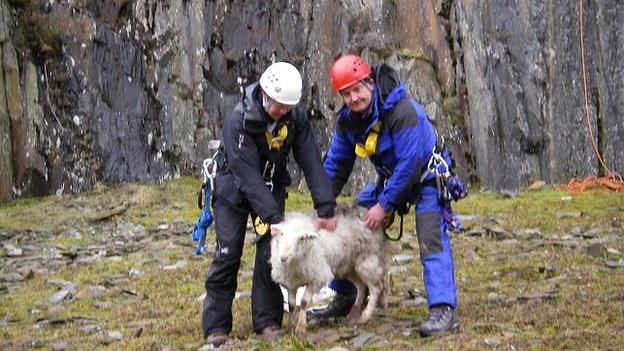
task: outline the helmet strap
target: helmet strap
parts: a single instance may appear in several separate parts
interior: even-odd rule
[[[265,111],[266,112],[268,113],[271,106],[273,105],[274,101],[264,93],[264,90],[262,93],[262,104]]]
[[[368,76],[361,80],[361,82],[369,91],[373,92],[374,90],[374,80],[369,76]]]

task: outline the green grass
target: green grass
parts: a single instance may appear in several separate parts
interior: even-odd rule
[[[22,349],[26,340],[36,341],[37,349],[49,349],[54,342],[67,339],[71,349],[116,349],[133,350],[160,349],[167,346],[182,350],[199,348],[203,345],[200,325],[201,297],[211,255],[196,257],[186,231],[197,219],[196,193],[200,180],[186,177],[160,186],[137,184],[118,186],[100,185],[93,191],[79,195],[16,200],[0,206],[0,229],[4,239],[15,246],[34,245],[39,250],[23,253],[34,265],[34,275],[0,293],[0,349]],[[445,349],[486,349],[486,340],[495,340],[495,349],[616,349],[624,345],[622,330],[624,323],[624,269],[610,269],[604,264],[609,260],[616,261],[624,256],[624,235],[622,231],[624,195],[612,193],[585,193],[562,202],[565,192],[548,188],[538,192],[521,192],[511,200],[492,193],[475,193],[453,205],[457,213],[482,217],[475,227],[495,224],[510,233],[515,229],[537,228],[544,233],[543,243],[519,239],[508,240],[452,234],[460,305],[458,311],[462,327],[459,332],[426,339],[420,338],[410,324],[427,316],[426,306],[405,307],[394,304],[381,311],[366,326],[354,327],[341,321],[309,327],[310,334],[329,333],[339,341],[313,343],[290,334],[274,343],[261,342],[252,333],[250,298],[238,298],[233,303],[234,324],[232,349],[272,350],[277,349],[303,350],[324,349],[340,346],[353,349],[352,339],[364,331],[376,333],[380,339],[363,346],[364,350]],[[392,245],[394,253],[412,254],[416,259],[407,266],[407,272],[390,277],[393,296],[412,291],[424,292],[414,230],[414,218],[412,214],[405,217],[404,239]],[[54,257],[35,259],[46,249],[77,252],[91,245],[106,247],[107,256],[92,264],[66,265],[39,272]],[[586,254],[587,239],[579,239],[578,247],[562,245],[566,236],[577,227],[586,228],[602,227],[604,231],[599,237],[616,236],[602,245],[621,252],[598,258]],[[59,289],[48,282],[56,278],[78,283],[78,291],[100,284],[108,289],[104,296],[71,300],[53,306],[48,299]],[[238,291],[250,291],[255,251],[247,240],[239,275]],[[117,330],[123,333],[124,339],[107,347],[102,344],[102,332],[88,334],[80,330],[87,324],[97,324],[104,330]],[[309,210],[312,206],[309,195],[291,191],[287,203],[287,210]],[[16,259],[5,256],[5,249],[0,249],[0,274],[15,271]],[[143,226],[146,232],[134,239],[122,230],[129,223]],[[124,213],[99,221],[91,220],[123,204],[127,207]],[[554,291],[553,299],[523,301],[523,297]],[[163,270],[180,259],[188,263],[179,270]],[[581,217],[557,218],[562,212],[581,212]],[[127,243],[128,252],[114,248],[115,240]],[[141,277],[129,277],[131,268],[144,272]],[[540,268],[549,265],[556,267],[553,273],[540,272]],[[71,228],[81,233],[80,239],[66,235]],[[65,320],[65,323],[45,324],[46,319]],[[210,248],[214,240],[214,232],[208,238]],[[109,308],[98,307],[103,302],[110,302]],[[349,197],[341,197],[340,202],[351,202]],[[76,317],[95,318],[91,322]],[[157,230],[164,223],[169,229]]]

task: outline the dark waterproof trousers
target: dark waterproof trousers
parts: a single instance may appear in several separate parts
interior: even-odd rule
[[[205,338],[210,334],[223,333],[228,334],[232,329],[232,304],[237,287],[237,276],[240,265],[249,213],[231,205],[216,197],[213,206],[216,229],[216,246],[210,269],[205,283],[206,295],[203,306],[202,321],[202,326]],[[265,327],[274,325],[281,326],[283,313],[283,297],[279,285],[272,280],[269,260],[270,256],[270,234],[258,240],[253,275],[251,301],[253,330],[259,332]],[[277,198],[283,212],[285,200],[284,191]]]

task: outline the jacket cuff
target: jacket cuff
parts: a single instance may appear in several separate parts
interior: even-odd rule
[[[321,206],[316,209],[317,211],[317,216],[320,218],[330,218],[334,217],[334,210],[337,204],[333,203],[327,205]]]
[[[284,215],[280,213],[278,213],[269,217],[268,222],[270,224],[276,224],[281,222],[284,221]]]
[[[383,207],[387,214],[393,211],[394,210],[394,206],[386,197],[382,196],[380,196],[378,201],[382,207]]]

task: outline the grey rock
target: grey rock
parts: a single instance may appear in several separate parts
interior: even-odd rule
[[[491,237],[497,240],[502,240],[509,239],[511,236],[507,231],[500,227],[489,227],[489,226],[485,228],[487,235],[487,236]]]
[[[538,271],[541,273],[554,274],[556,271],[556,266],[553,264],[546,264],[546,265],[538,267]]]
[[[45,281],[49,284],[56,286],[60,288],[64,288],[73,286],[77,286],[77,283],[60,279],[52,279]]]
[[[582,232],[582,237],[588,239],[594,238],[597,236],[598,236],[604,232],[604,229],[599,227],[595,227],[597,228],[593,228],[583,233]]]
[[[23,253],[22,249],[15,246],[11,244],[7,243],[3,243],[3,247],[4,247],[6,251],[6,255],[10,257],[18,257],[23,255]]]
[[[510,198],[508,199],[514,198],[517,196],[517,192],[513,190],[505,189],[503,189],[499,191],[500,195],[504,198]]]
[[[68,89],[51,90],[37,77],[45,69],[16,54],[13,29],[30,30],[11,20],[11,12],[3,2],[2,40],[3,68],[0,120],[0,197],[26,196],[34,193],[36,180],[50,193],[79,192],[91,188],[98,179],[115,183],[138,180],[159,183],[197,170],[208,151],[208,141],[219,135],[222,116],[227,116],[239,98],[239,88],[256,79],[267,63],[279,58],[292,62],[304,72],[304,100],[324,150],[334,126],[338,100],[327,83],[327,71],[337,50],[360,53],[373,63],[385,61],[397,68],[410,93],[421,101],[431,118],[436,120],[458,160],[458,171],[479,179],[484,188],[515,190],[535,179],[557,184],[579,174],[597,174],[599,170],[583,121],[583,86],[580,82],[579,50],[569,50],[581,40],[574,22],[578,10],[573,6],[553,7],[543,1],[502,2],[481,0],[457,2],[371,1],[281,1],[267,7],[264,2],[206,1],[148,1],[132,7],[131,16],[120,16],[122,1],[91,2],[71,1],[72,10],[82,14],[87,26],[46,63],[46,77],[68,77],[60,81]],[[622,122],[622,50],[622,7],[614,0],[587,5],[586,51],[588,62],[590,127],[601,132],[598,144],[607,164],[624,174]],[[345,191],[352,194],[374,175],[368,162],[359,162]],[[63,13],[64,1],[44,1],[45,16]],[[44,156],[55,155],[57,162],[44,162]],[[60,120],[53,111],[63,111]],[[300,172],[295,176],[294,184],[299,183]],[[19,120],[23,126],[8,125]]]
[[[533,249],[544,246],[545,241],[542,239],[533,239],[530,244]]]
[[[392,258],[395,263],[400,265],[404,265],[409,263],[413,261],[414,260],[414,256],[401,254],[402,255],[396,255]]]
[[[90,325],[81,326],[79,330],[83,333],[88,334],[93,334],[98,333],[103,329],[98,325],[94,325],[90,324]]]
[[[624,259],[620,259],[619,261],[609,261],[606,263],[607,267],[612,268],[624,268]]]
[[[22,275],[16,272],[12,272],[10,273],[2,274],[0,277],[0,281],[9,282],[13,282],[11,283],[17,282],[24,281],[26,278]]]
[[[188,261],[184,260],[178,260],[177,262],[172,265],[166,266],[162,268],[165,270],[175,270],[183,268],[187,265]]]
[[[66,289],[62,289],[51,296],[49,300],[52,303],[57,303],[62,301],[65,300],[71,299],[73,295],[71,291]]]
[[[92,255],[84,255],[79,257],[75,260],[74,261],[75,264],[92,264],[99,261],[108,254],[106,250],[101,250],[96,253]]]
[[[474,237],[478,237],[483,236],[486,234],[486,230],[481,228],[474,228],[472,229],[467,231],[466,234],[466,235]]]
[[[129,270],[128,275],[132,277],[140,277],[144,275],[145,274],[141,271],[133,268]]]
[[[589,244],[609,244],[615,242],[616,242],[620,239],[620,235],[616,234],[609,234],[604,236],[590,239],[588,241]]]
[[[235,300],[239,299],[244,298],[244,299],[251,298],[251,291],[237,291],[234,298]]]
[[[123,334],[119,331],[106,331],[103,336],[102,343],[106,344],[107,345],[116,342],[121,341],[123,338]]]
[[[102,296],[106,294],[107,294],[107,289],[103,286],[100,285],[96,286],[90,286],[85,289],[79,291],[75,294],[75,298],[77,299],[86,298],[93,298]]]
[[[400,303],[401,306],[406,307],[414,307],[424,305],[426,305],[428,301],[426,298],[422,297],[415,297],[417,298],[402,300]]]
[[[369,332],[363,332],[356,337],[351,340],[355,347],[358,348],[362,347],[365,344],[372,342],[373,340],[376,336],[376,334]]]
[[[473,260],[472,261],[481,259],[481,258],[477,252],[475,250],[471,249],[466,252],[466,256],[469,260]]]
[[[489,337],[487,337],[484,339],[484,343],[489,346],[499,346],[501,343],[501,341],[499,337],[491,336]]]
[[[521,239],[539,239],[543,237],[543,233],[538,229],[524,229],[522,230],[514,230],[512,233],[514,237]]]
[[[93,303],[96,308],[107,310],[107,309],[111,309],[113,307],[113,303],[109,301],[97,301]]]
[[[490,292],[487,296],[487,301],[492,303],[496,303],[500,302],[504,300],[504,297],[494,292]]]
[[[64,351],[69,349],[69,342],[64,340],[59,340],[61,341],[57,341],[52,344],[52,350],[55,351]]]
[[[70,228],[64,232],[64,235],[70,238],[77,239],[81,239],[82,237],[81,233],[77,230],[73,228]]]

